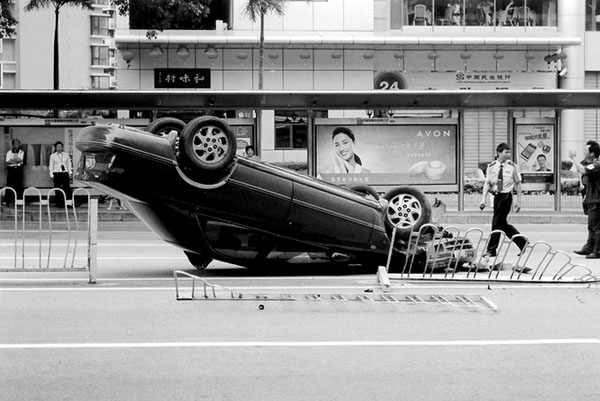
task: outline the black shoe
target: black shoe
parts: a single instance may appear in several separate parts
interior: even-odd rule
[[[575,250],[572,252],[578,255],[586,256],[592,253],[592,251],[588,251],[584,249],[580,249],[582,250]]]
[[[593,252],[585,256],[586,259],[600,259],[600,254],[595,252]]]
[[[527,274],[531,272],[532,270],[531,268],[527,267],[517,267],[519,266],[515,267],[514,266],[513,270],[519,273]]]

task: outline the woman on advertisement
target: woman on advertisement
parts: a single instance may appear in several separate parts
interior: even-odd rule
[[[370,173],[370,171],[364,167],[361,158],[355,152],[356,139],[354,133],[348,127],[336,127],[332,133],[332,140],[335,152],[334,155],[333,165],[326,168],[321,172],[325,173],[360,174],[366,173]]]

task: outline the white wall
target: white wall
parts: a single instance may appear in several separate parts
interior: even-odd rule
[[[374,22],[374,2],[370,0],[329,0],[325,2],[286,2],[283,17],[273,13],[267,14],[265,18],[265,31],[280,31],[284,30],[289,31],[373,31]],[[233,0],[233,16],[232,27],[237,31],[259,31],[259,21],[253,22],[242,12],[247,2],[246,0]]]
[[[16,1],[15,8],[16,16],[18,20],[16,42],[18,57],[18,87],[24,89],[53,89],[54,7],[24,12],[25,0]],[[91,12],[80,7],[64,6],[59,14],[60,89],[78,89],[89,88],[91,84],[90,75],[91,53],[90,16]]]

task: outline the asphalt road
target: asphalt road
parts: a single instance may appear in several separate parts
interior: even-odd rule
[[[249,400],[585,400],[596,399],[600,391],[600,324],[600,286],[562,285],[553,286],[494,284],[394,283],[399,303],[357,302],[237,300],[233,301],[176,301],[172,270],[180,269],[192,272],[183,254],[145,230],[130,231],[121,228],[99,233],[98,284],[88,285],[85,272],[49,273],[0,273],[0,392],[2,400],[164,400],[168,399]],[[246,294],[325,294],[329,292],[364,295],[378,286],[372,271],[289,271],[261,275],[229,264],[215,263],[202,274],[208,280]],[[538,226],[518,226],[533,241],[540,239],[566,251],[579,247],[585,238],[585,226]],[[468,308],[455,301],[458,294],[477,301],[481,295],[498,307],[497,312],[478,302],[479,308]],[[405,297],[415,293],[427,301],[432,294],[443,294],[452,305],[407,302]],[[600,260],[580,261],[600,275]]]

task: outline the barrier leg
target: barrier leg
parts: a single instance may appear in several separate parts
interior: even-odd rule
[[[91,199],[89,206],[89,210],[90,216],[89,216],[88,239],[89,243],[88,248],[88,257],[89,279],[89,284],[96,284],[97,274],[97,237],[98,215],[98,199]]]

